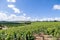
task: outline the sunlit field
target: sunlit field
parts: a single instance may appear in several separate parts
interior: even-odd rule
[[[42,32],[47,35],[51,35],[56,38],[59,38],[60,36],[60,22],[32,22],[28,24],[22,23],[24,24],[19,23],[21,24],[1,24],[7,27],[7,29],[0,29],[0,40],[34,40],[34,35],[32,34],[40,34]]]

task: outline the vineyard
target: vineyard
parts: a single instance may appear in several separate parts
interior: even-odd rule
[[[51,35],[56,38],[60,38],[60,22],[31,22],[31,24],[2,24],[5,25],[9,28],[5,30],[0,30],[0,40],[34,40],[34,36],[32,35],[37,34],[39,34],[43,32],[44,34]]]

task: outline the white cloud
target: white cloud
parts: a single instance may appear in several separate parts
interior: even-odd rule
[[[55,5],[54,4],[53,9],[58,10],[60,10],[60,5]]]
[[[16,2],[16,0],[7,0],[7,2]]]
[[[31,19],[29,17],[21,16],[17,16],[12,14],[12,16],[11,14],[8,18],[8,21],[27,21]]]
[[[7,15],[6,14],[1,12],[0,15],[0,20],[6,20],[7,19]]]
[[[13,11],[14,9],[14,13],[21,13],[20,9],[16,8],[14,4],[8,4],[8,7],[12,9]],[[7,2],[16,2],[16,0],[7,0]]]
[[[14,6],[16,5],[10,4],[7,6],[12,9],[13,11],[14,9],[14,13],[21,13],[21,11],[17,8]]]
[[[19,16],[18,16],[14,14],[12,14],[8,16],[8,14],[1,12],[0,13],[0,21],[26,21],[30,20],[30,17],[27,17],[23,15]]]
[[[53,18],[39,18],[41,19],[37,18],[30,18],[31,21],[54,21],[55,20],[60,21],[60,17],[57,17]]]
[[[40,21],[54,21],[56,19],[54,18],[44,18],[40,19]]]
[[[12,14],[8,16],[8,14],[1,12],[0,13],[0,21],[54,21],[55,20],[60,21],[60,17],[50,18],[39,18],[41,19],[37,18],[32,18],[28,16],[25,14],[18,16],[14,14]]]
[[[0,21],[4,21],[2,20],[9,21],[25,21],[30,20],[31,17],[26,16],[26,14],[24,13],[18,8],[13,4],[14,2],[15,4],[16,0],[6,0],[8,3],[7,7],[12,9],[14,12],[15,13],[21,13],[23,14],[18,16],[14,14],[10,14],[9,17],[7,13],[0,12]],[[9,3],[10,3],[10,4],[9,5]]]
[[[24,16],[27,16],[25,15],[27,14],[23,13]]]
[[[11,8],[13,9],[15,13],[20,13],[20,10],[19,9],[14,7],[15,8]]]
[[[7,6],[10,8],[14,8],[16,6],[11,4]]]

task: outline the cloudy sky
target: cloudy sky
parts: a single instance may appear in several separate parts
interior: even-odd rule
[[[31,21],[36,20],[41,20],[39,21],[46,20],[60,20],[60,0],[0,0],[0,21],[22,21],[33,20]]]

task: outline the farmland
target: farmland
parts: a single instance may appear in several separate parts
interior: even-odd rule
[[[31,24],[24,24],[26,23],[22,24],[13,24],[15,23],[11,24],[12,23],[6,24],[1,24],[7,26],[9,28],[5,30],[0,30],[0,40],[34,40],[34,36],[33,35],[34,33],[39,34],[42,32],[45,34],[49,35],[53,35],[52,36],[57,38],[60,37],[59,34],[60,36],[60,22],[31,22]]]

